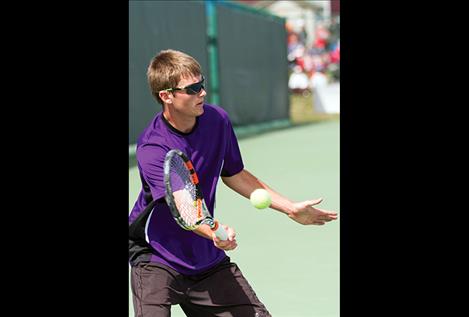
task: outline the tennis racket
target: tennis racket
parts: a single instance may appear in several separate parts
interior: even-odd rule
[[[207,208],[200,189],[198,177],[191,161],[183,152],[177,149],[172,149],[165,155],[164,168],[165,198],[172,215],[176,221],[183,229],[193,231],[203,224],[207,224],[220,240],[227,240],[228,236],[224,228],[212,217]]]

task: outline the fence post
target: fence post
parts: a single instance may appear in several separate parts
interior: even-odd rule
[[[220,100],[219,96],[218,63],[217,22],[216,9],[216,5],[214,0],[209,0],[205,2],[207,25],[207,35],[208,41],[207,46],[209,65],[209,75],[208,82],[210,89],[209,99],[211,104],[219,105]]]

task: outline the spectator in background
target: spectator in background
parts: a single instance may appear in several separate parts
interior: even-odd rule
[[[330,51],[333,51],[336,44],[339,41],[340,37],[340,27],[339,18],[338,16],[334,16],[331,18],[331,22],[329,28],[329,40],[327,49]]]
[[[330,53],[330,59],[331,63],[339,63],[340,61],[340,40],[338,40],[337,43],[334,44],[334,46],[332,46],[332,49]]]
[[[302,70],[303,69],[299,66],[295,66],[293,70],[293,73],[290,74],[288,85],[290,90],[295,93],[302,93],[306,92],[309,88],[310,85],[308,77]]]
[[[305,48],[303,44],[299,41],[299,37],[298,34],[291,32],[288,36],[288,57],[289,62],[294,63],[296,63],[296,60],[300,58],[304,55],[305,51]]]
[[[329,76],[335,81],[339,81],[340,79],[340,40],[338,40],[332,51],[331,51],[329,56],[330,58],[330,63],[327,68]]]
[[[311,43],[305,42],[308,37],[304,24],[296,33],[291,23],[286,23],[289,67],[291,71],[289,82],[289,86],[291,90],[297,92],[304,91],[305,75],[311,87],[311,82],[318,81],[312,77],[319,71],[318,77],[320,82],[323,82],[322,77],[327,76],[327,82],[340,80],[340,37],[338,17],[333,17],[330,24],[328,26],[323,22],[318,22],[315,33],[315,40]]]
[[[311,77],[311,85],[313,89],[313,90],[317,88],[328,84],[328,79],[326,75],[321,71],[316,71]]]
[[[306,30],[304,26],[302,26],[301,31],[299,33],[299,41],[305,46],[306,46],[307,38],[307,34]]]
[[[325,50],[329,36],[329,32],[326,27],[322,24],[320,24],[317,26],[316,33],[316,39],[314,45],[321,50]]]

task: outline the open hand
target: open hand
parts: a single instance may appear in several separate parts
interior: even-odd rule
[[[322,202],[322,198],[319,199],[311,200],[300,202],[294,204],[294,211],[287,215],[293,220],[301,224],[306,225],[323,225],[327,222],[337,219],[337,212],[328,211],[313,207],[314,206]]]

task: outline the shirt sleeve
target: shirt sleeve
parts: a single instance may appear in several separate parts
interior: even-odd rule
[[[222,172],[221,171],[221,176],[227,177],[232,176],[238,173],[244,169],[244,165],[242,159],[238,143],[234,130],[230,121],[227,117],[226,119],[227,123],[227,141]]]
[[[167,151],[159,146],[151,145],[146,145],[138,149],[136,154],[138,165],[140,169],[140,173],[143,178],[149,186],[150,188],[153,200],[156,200],[165,197],[164,176],[164,159]]]

